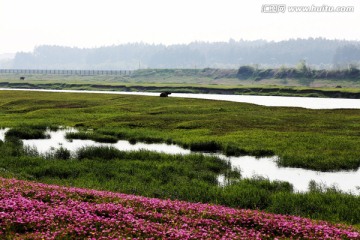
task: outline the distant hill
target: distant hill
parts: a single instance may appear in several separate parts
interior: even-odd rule
[[[119,69],[160,68],[231,68],[235,69],[243,65],[258,65],[266,67],[294,66],[301,60],[305,60],[311,67],[320,68],[345,67],[351,64],[360,64],[360,41],[330,40],[322,38],[310,38],[308,39],[294,39],[278,42],[269,42],[264,40],[248,41],[244,40],[212,43],[206,42],[195,42],[188,44],[171,45],[136,43],[109,46],[97,48],[75,48],[59,46],[50,46],[46,45],[35,48],[33,52],[27,53],[23,52],[17,53],[11,64],[11,68],[48,69],[108,69],[115,70]]]

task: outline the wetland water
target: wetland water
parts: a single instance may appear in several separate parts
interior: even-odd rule
[[[342,190],[348,192],[352,192],[353,194],[360,195],[360,168],[356,171],[322,172],[298,168],[278,167],[276,163],[277,157],[272,157],[256,158],[251,156],[235,157],[227,157],[220,154],[215,155],[230,162],[233,168],[239,169],[243,178],[250,178],[254,176],[259,176],[273,180],[278,180],[290,182],[294,186],[294,190],[303,192],[308,190],[309,181],[314,180],[318,183],[323,184],[329,187],[333,185]],[[89,146],[112,146],[123,151],[130,151],[143,149],[153,151],[162,152],[170,154],[191,154],[190,150],[182,148],[176,145],[158,144],[153,144],[137,143],[132,145],[127,141],[121,140],[114,144],[106,143],[100,143],[89,140],[67,140],[65,137],[66,132],[77,131],[73,129],[64,129],[56,131],[46,131],[50,138],[44,139],[23,140],[24,146],[36,147],[39,153],[44,154],[47,152],[63,147],[71,151],[73,155],[78,148]],[[226,179],[222,176],[218,176],[219,185],[226,185]],[[4,141],[4,136],[7,129],[0,129],[0,139]]]
[[[263,158],[257,158],[249,156],[239,157],[227,157],[223,155],[217,155],[221,158],[231,162],[233,168],[239,168],[243,177],[261,176],[273,180],[278,180],[290,182],[296,191],[306,191],[311,180],[330,186],[334,185],[338,188],[344,191],[350,191],[355,194],[360,195],[360,168],[356,171],[324,172],[315,171],[298,168],[278,167],[276,163],[277,157]],[[299,107],[313,109],[360,109],[360,99],[320,98],[298,97],[262,96],[234,95],[208,94],[196,94],[174,93],[169,97],[176,97],[218,100],[249,103],[266,106],[291,107]],[[52,149],[56,149],[61,146],[73,152],[80,147],[87,146],[113,146],[121,150],[126,151],[144,149],[154,151],[158,151],[170,154],[189,154],[190,150],[184,149],[175,145],[138,143],[133,145],[126,141],[119,141],[115,144],[98,143],[90,140],[75,140],[69,141],[64,138],[65,134],[65,130],[54,132],[48,132],[50,139],[30,140],[23,140],[25,145],[36,147],[40,153],[44,153]],[[104,94],[121,94],[132,95],[159,96],[159,93],[139,92],[92,91],[74,90],[50,90],[28,89],[10,89],[0,88],[0,90],[15,90],[28,91],[51,92],[58,92]],[[219,176],[219,181],[223,186],[226,182],[223,176]],[[4,137],[4,130],[0,130],[0,139]]]
[[[287,107],[299,107],[311,109],[360,109],[360,99],[352,99],[330,98],[295,97],[269,96],[234,95],[210,94],[196,94],[178,93],[174,93],[168,96],[170,97],[193,98],[199,99],[220,100],[225,101],[240,102],[249,103],[266,106]],[[159,96],[160,93],[142,92],[127,92],[105,91],[96,91],[74,90],[58,90],[36,89],[20,89],[0,88],[0,90],[12,90],[29,91],[52,92],[86,93],[92,93],[96,94],[100,93],[105,94],[121,94],[132,95],[155,96]]]

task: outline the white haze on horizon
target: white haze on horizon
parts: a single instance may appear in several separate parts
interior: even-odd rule
[[[235,0],[135,0],[17,0],[0,0],[0,54],[24,51],[32,51],[36,46],[45,45],[55,45],[86,48],[114,45],[137,42],[161,44],[167,45],[181,43],[188,43],[196,41],[214,42],[221,41],[226,42],[230,39],[239,40],[253,40],[262,39],[272,41],[278,41],[296,38],[320,37],[334,39],[360,40],[360,32],[357,25],[360,21],[360,1],[352,0],[322,0],[308,0],[268,1],[262,0],[247,2]],[[324,5],[333,6],[354,6],[354,12],[348,13],[289,13],[261,13],[263,4],[285,4],[289,6],[320,6]]]

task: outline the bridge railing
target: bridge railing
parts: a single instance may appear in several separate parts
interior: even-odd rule
[[[79,75],[83,76],[102,75],[131,75],[132,71],[130,70],[64,70],[44,69],[0,69],[0,74],[40,74],[67,75]]]

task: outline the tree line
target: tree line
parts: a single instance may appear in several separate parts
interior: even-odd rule
[[[236,41],[231,39],[227,42],[194,42],[187,44],[166,45],[160,44],[133,43],[95,48],[83,48],[45,45],[36,47],[32,52],[21,52],[17,53],[11,64],[11,68],[42,69],[102,69],[115,70],[155,68],[228,68],[236,69],[240,66],[247,65],[259,65],[263,67],[295,67],[300,60],[306,60],[307,64],[317,69],[346,68],[351,64],[355,65],[360,63],[360,41],[332,40],[321,38],[309,38],[307,39],[293,39],[277,42],[261,40],[251,41],[240,40]]]
[[[287,67],[283,66],[279,68],[260,68],[256,65],[254,66],[246,65],[239,67],[237,74],[238,78],[243,80],[247,79],[251,79],[256,81],[264,79],[269,79],[273,78],[278,79],[286,79],[290,78],[297,79],[303,79],[309,81],[317,79],[340,79],[356,81],[360,81],[360,71],[357,65],[353,64],[348,64],[347,68],[325,69],[314,69],[307,65],[306,60],[302,60],[294,67]]]

